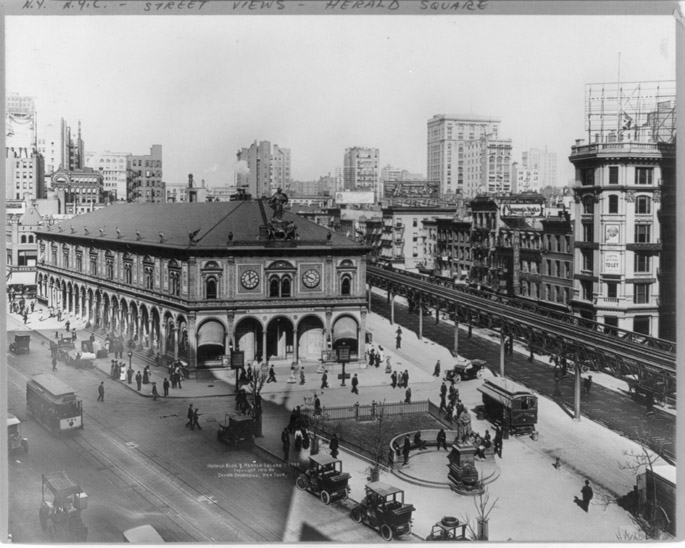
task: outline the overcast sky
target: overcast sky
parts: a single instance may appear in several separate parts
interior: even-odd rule
[[[584,84],[617,81],[621,51],[620,81],[675,80],[675,18],[668,16],[484,16],[480,17],[424,16],[278,16],[90,17],[6,17],[6,90],[36,97],[39,123],[64,117],[73,128],[80,119],[86,150],[148,154],[151,144],[163,144],[164,180],[171,184],[186,183],[188,172],[212,186],[232,184],[237,150],[263,139],[292,150],[292,178],[310,181],[341,167],[346,146],[379,147],[381,164],[426,174],[426,122],[435,114],[475,114],[501,117],[500,137],[513,139],[513,161],[520,161],[522,152],[532,147],[557,152],[561,185],[574,174],[567,159],[575,139],[584,138]]]

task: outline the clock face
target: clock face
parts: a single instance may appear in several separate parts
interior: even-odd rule
[[[306,287],[310,288],[314,288],[318,286],[320,282],[320,275],[318,271],[314,269],[310,269],[305,271],[302,278],[303,283]]]
[[[259,276],[257,272],[253,270],[247,270],[242,274],[241,279],[241,283],[245,289],[254,289],[259,283]]]

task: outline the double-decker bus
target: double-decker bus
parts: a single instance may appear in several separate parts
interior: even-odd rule
[[[82,400],[78,399],[73,389],[62,381],[50,374],[40,374],[34,376],[27,383],[27,410],[37,421],[54,433],[59,433],[83,428],[83,419]]]

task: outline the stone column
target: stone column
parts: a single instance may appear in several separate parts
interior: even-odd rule
[[[365,362],[366,328],[366,321],[367,311],[362,308],[360,310],[360,324],[358,340],[358,360],[360,363]]]
[[[187,328],[188,338],[188,354],[187,358],[189,367],[194,368],[198,367],[196,347],[197,343],[196,332],[197,319],[195,313],[189,313],[188,316]]]

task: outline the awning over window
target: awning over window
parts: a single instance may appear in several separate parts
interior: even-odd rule
[[[356,321],[350,317],[343,317],[336,321],[333,330],[333,340],[335,341],[343,339],[357,339],[357,332],[358,330]]]
[[[223,325],[216,321],[208,321],[201,326],[197,334],[197,346],[198,348],[204,345],[213,345],[224,346],[225,340],[225,330]]]
[[[13,285],[36,285],[36,275],[35,271],[13,271],[9,276],[7,283],[8,286]]]

